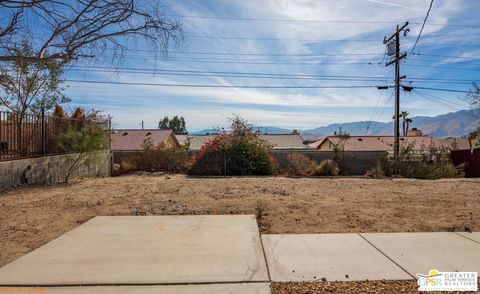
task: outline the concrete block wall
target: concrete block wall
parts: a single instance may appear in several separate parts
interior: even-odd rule
[[[369,170],[376,167],[381,157],[385,155],[385,152],[381,151],[356,151],[352,152],[347,152],[346,154],[349,164],[349,175],[364,175]],[[334,152],[328,151],[320,151],[312,149],[289,149],[287,150],[273,150],[272,153],[276,160],[280,171],[285,171],[289,166],[288,155],[292,153],[302,153],[318,163],[326,159],[333,159],[334,155]],[[114,163],[120,164],[122,160],[126,160],[137,151],[129,152],[113,151]],[[195,151],[188,151],[193,155]]]
[[[47,184],[47,185],[64,181],[67,173],[72,161],[75,157],[72,153],[65,155],[61,155],[32,158],[0,162],[0,191],[17,186],[29,184]],[[111,163],[112,157],[109,150],[95,152],[92,156],[93,160],[89,160],[88,162],[82,161],[77,170],[73,172],[71,179],[87,177],[102,177],[111,175]]]
[[[370,151],[354,151],[350,152],[345,152],[348,159],[349,169],[349,175],[363,175],[370,169],[376,167],[380,159],[386,152]],[[292,153],[300,153],[307,156],[318,163],[324,160],[329,159],[333,159],[334,155],[334,152],[327,151],[307,150],[295,150],[275,150],[272,152],[277,161],[278,166],[280,170],[285,170],[289,167],[288,155]]]

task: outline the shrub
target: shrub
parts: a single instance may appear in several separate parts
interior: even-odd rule
[[[188,159],[188,154],[184,147],[178,146],[171,146],[167,145],[163,142],[156,146],[154,145],[152,140],[148,137],[143,143],[141,152],[131,155],[128,161],[131,165],[128,167],[135,167],[139,170],[154,172],[160,171],[169,172],[180,172],[185,171],[186,164]]]
[[[65,176],[65,181],[67,184],[72,174],[76,171],[83,165],[87,165],[98,159],[95,155],[95,151],[107,148],[106,144],[107,132],[95,124],[89,124],[78,130],[71,127],[68,130],[57,135],[57,143],[60,150],[68,154],[71,154],[67,161],[69,166]]]
[[[126,173],[132,171],[138,170],[138,166],[135,164],[131,162],[124,160],[122,160],[119,166],[119,169],[120,173]]]
[[[339,140],[338,144],[335,145],[333,149],[334,153],[334,157],[333,158],[334,162],[338,165],[339,171],[340,174],[344,176],[348,175],[349,173],[350,166],[349,165],[349,157],[346,151],[345,150],[345,146],[347,142],[350,138],[350,133],[341,131],[337,132],[336,133],[336,134]]]
[[[237,117],[232,119],[230,132],[216,135],[213,139],[205,143],[199,151],[194,155],[189,172],[190,174],[199,175],[270,175],[276,173],[276,166],[275,161],[270,152],[271,148],[265,140],[261,138],[258,132],[253,131],[253,127],[249,125],[242,119]]]
[[[339,172],[337,165],[334,160],[329,159],[325,159],[327,160],[324,160],[313,170],[312,175],[317,176],[336,176],[340,173]]]
[[[441,146],[437,146],[433,141],[430,145],[422,148],[419,153],[415,153],[413,149],[413,144],[406,144],[400,148],[399,160],[397,164],[392,160],[390,160],[386,157],[383,163],[383,168],[387,176],[395,175],[395,169],[397,169],[398,175],[409,178],[428,179],[432,179],[449,178],[458,176],[458,171],[451,162],[448,149]]]
[[[305,155],[297,152],[293,153],[288,154],[287,158],[289,163],[288,172],[289,174],[298,175],[305,175],[311,172],[315,167],[316,166],[316,162]]]
[[[385,173],[381,165],[379,164],[376,165],[376,166],[368,170],[367,171],[364,176],[369,178],[373,178],[378,179],[383,178],[385,175]]]

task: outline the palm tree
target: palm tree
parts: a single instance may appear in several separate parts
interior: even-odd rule
[[[409,130],[409,126],[412,122],[412,119],[408,117],[409,115],[410,114],[406,111],[402,111],[400,115],[401,119],[402,117],[403,136],[407,136],[408,130]]]

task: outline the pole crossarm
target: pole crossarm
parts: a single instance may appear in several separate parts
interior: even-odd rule
[[[400,55],[398,59],[396,58],[392,60],[387,63],[386,62],[386,66],[388,66],[395,63],[395,62],[399,61],[403,59],[407,56],[407,53],[402,53],[404,54]]]

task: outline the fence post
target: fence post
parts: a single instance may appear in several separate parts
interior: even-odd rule
[[[111,117],[112,116],[108,115],[108,134],[109,150],[111,150]]]
[[[225,152],[224,157],[224,175],[226,178],[227,174],[227,162],[226,158],[227,156]]]
[[[41,156],[45,156],[46,152],[46,140],[45,121],[45,110],[42,106],[41,111]]]

